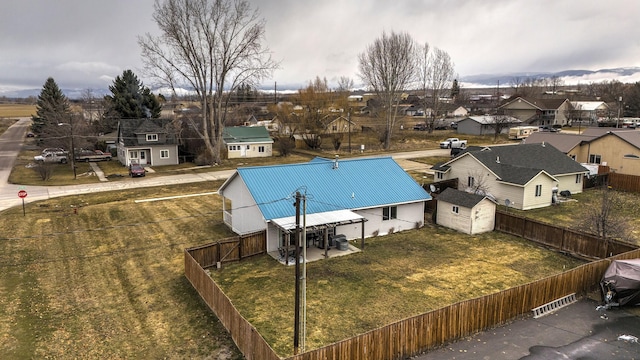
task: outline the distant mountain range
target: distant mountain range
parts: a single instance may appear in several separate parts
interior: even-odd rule
[[[524,72],[499,74],[484,74],[460,77],[459,81],[463,87],[495,87],[499,85],[506,87],[512,84],[518,80],[521,82],[527,79],[536,79],[557,77],[566,85],[572,85],[596,83],[606,81],[617,80],[624,83],[634,83],[640,81],[640,67],[626,67],[622,68],[602,69],[593,71],[591,70],[566,70],[558,72],[532,72],[528,73]]]
[[[625,83],[631,83],[640,82],[640,67],[625,67],[623,68],[602,69],[593,71],[591,70],[567,70],[556,72],[519,72],[499,74],[485,74],[466,76],[460,77],[458,80],[463,88],[484,88],[500,86],[505,88],[510,86],[518,80],[520,82],[530,79],[550,78],[555,77],[559,78],[563,84],[568,86],[581,84],[585,85],[599,82],[616,80]],[[0,96],[12,98],[25,98],[39,95],[41,88],[34,89],[14,90],[6,90],[2,88],[2,84],[0,84]],[[81,99],[83,91],[87,89],[62,89],[63,93],[70,99]],[[94,97],[100,97],[110,94],[109,89],[92,89]],[[277,90],[286,93],[298,90],[297,89],[282,86]],[[274,91],[266,86],[263,90],[268,91]],[[152,89],[153,93],[157,93],[159,89]]]

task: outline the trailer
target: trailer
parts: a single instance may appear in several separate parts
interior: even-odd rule
[[[539,131],[539,127],[535,126],[516,126],[518,127],[513,127],[509,129],[509,133],[508,135],[509,139],[513,140],[517,140],[524,139],[533,133]]]

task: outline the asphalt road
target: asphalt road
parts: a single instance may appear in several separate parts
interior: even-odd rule
[[[20,151],[24,142],[25,136],[31,122],[30,118],[21,118],[19,122],[10,127],[4,134],[0,135],[0,211],[13,207],[22,205],[22,201],[17,195],[19,190],[27,190],[28,196],[24,199],[26,203],[58,197],[71,195],[137,188],[208,181],[223,180],[231,176],[236,170],[225,170],[194,174],[171,175],[129,179],[124,179],[113,182],[101,182],[90,184],[59,186],[30,186],[7,184],[8,178],[16,158]],[[393,158],[406,170],[427,171],[429,167],[423,164],[408,159],[412,158],[434,156],[449,156],[449,150],[436,149],[392,154]]]

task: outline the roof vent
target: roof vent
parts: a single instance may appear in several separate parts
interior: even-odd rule
[[[335,161],[334,159],[333,169],[338,169],[339,165],[338,163],[339,155],[335,155]]]
[[[500,164],[498,163],[500,163],[500,159],[498,155],[496,158],[496,163]]]
[[[541,143],[542,147],[545,147],[545,142],[544,141]]]

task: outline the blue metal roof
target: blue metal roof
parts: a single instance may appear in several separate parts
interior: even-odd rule
[[[295,215],[295,191],[308,195],[306,212],[309,214],[346,209],[358,209],[430,200],[431,196],[418,184],[390,157],[376,158],[341,160],[337,161],[313,161],[306,163],[257,167],[238,168],[237,172],[248,188],[266,220],[270,220]]]

